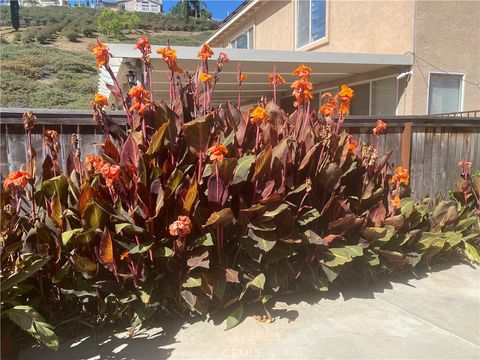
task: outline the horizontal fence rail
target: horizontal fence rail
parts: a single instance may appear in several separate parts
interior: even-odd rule
[[[394,166],[402,165],[410,169],[412,189],[418,198],[439,193],[444,193],[454,188],[459,174],[458,162],[465,159],[473,163],[473,169],[480,169],[480,117],[464,116],[428,115],[430,116],[382,116],[381,119],[388,124],[387,133],[380,136],[379,149],[381,154],[391,149],[393,152],[390,160]],[[41,169],[44,156],[42,133],[49,128],[58,131],[61,148],[59,163],[63,164],[71,149],[71,133],[79,135],[82,158],[89,154],[98,154],[104,137],[101,128],[92,121],[92,111],[74,110],[58,110],[32,109],[38,120],[32,136],[33,145],[37,152],[37,169]],[[0,109],[0,174],[3,179],[9,172],[17,170],[27,162],[27,145],[22,119],[25,109]],[[372,131],[379,117],[373,116],[352,116],[348,117],[343,126],[358,140],[374,145],[375,141]],[[126,125],[126,119],[121,111],[109,111],[112,120],[119,125]]]

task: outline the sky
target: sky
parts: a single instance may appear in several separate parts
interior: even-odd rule
[[[226,16],[240,5],[244,0],[239,1],[235,0],[207,0],[205,2],[207,6],[208,10],[212,12],[212,17],[217,20],[223,20]],[[178,1],[170,0],[164,0],[163,3],[164,8],[164,12],[168,12]]]

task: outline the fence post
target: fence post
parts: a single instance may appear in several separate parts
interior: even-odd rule
[[[402,135],[401,156],[401,164],[410,171],[411,156],[412,134],[412,126],[413,122],[406,122],[403,131]]]

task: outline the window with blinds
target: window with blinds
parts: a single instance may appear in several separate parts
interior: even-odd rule
[[[457,112],[461,111],[462,107],[462,87],[463,75],[449,74],[441,74],[431,73],[430,76],[428,106],[428,114],[433,114]]]
[[[296,17],[296,47],[298,48],[323,38],[326,36],[326,0],[297,0]]]
[[[253,49],[253,28],[254,27],[250,28],[246,31],[235,38],[231,43],[233,48],[244,49]]]

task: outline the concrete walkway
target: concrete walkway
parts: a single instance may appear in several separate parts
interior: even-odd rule
[[[153,328],[132,338],[125,338],[125,333],[97,335],[97,344],[90,337],[80,338],[61,344],[60,349],[57,353],[37,348],[22,352],[20,359],[212,359],[475,359],[480,359],[480,270],[464,265],[456,265],[449,268],[437,269],[420,279],[398,278],[369,290],[341,291],[326,298],[306,294],[288,297],[282,302],[277,302],[273,314],[277,320],[270,324],[264,324],[256,321],[250,316],[240,325],[229,331],[224,331],[224,324],[202,321],[189,323],[179,322],[168,323],[162,328]]]

